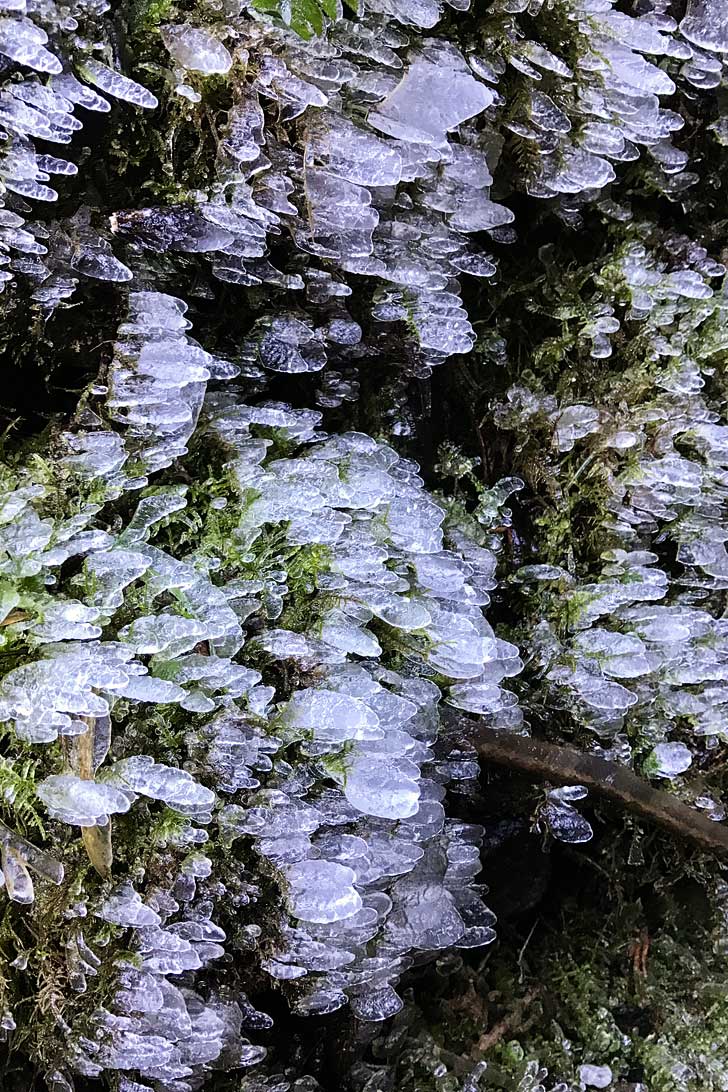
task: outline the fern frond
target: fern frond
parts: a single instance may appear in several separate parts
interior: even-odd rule
[[[0,757],[0,809],[3,814],[11,818],[14,826],[26,832],[33,829],[44,837],[45,829],[37,807],[35,765],[30,759],[15,761]]]

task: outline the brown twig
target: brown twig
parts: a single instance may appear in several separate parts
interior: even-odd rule
[[[29,612],[15,608],[0,622],[0,627],[4,627],[26,621],[31,618],[31,614]]]
[[[522,999],[518,1001],[514,1010],[506,1015],[488,1031],[481,1035],[473,1052],[479,1057],[494,1047],[507,1035],[511,1034],[515,1031],[527,1029],[523,1019],[525,1012],[541,991],[541,987],[537,986],[529,989]]]
[[[654,787],[625,767],[590,754],[529,737],[495,731],[458,718],[458,723],[475,747],[481,759],[561,784],[581,784],[622,805],[629,810],[653,822],[681,838],[688,840],[704,850],[728,856],[728,826],[714,821],[683,803],[670,793]]]

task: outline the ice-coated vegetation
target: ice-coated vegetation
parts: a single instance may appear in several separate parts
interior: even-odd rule
[[[726,818],[721,774],[728,734],[728,429],[724,102],[727,12],[723,2],[614,4],[609,0],[447,0],[300,0],[206,3],[5,0],[0,18],[0,270],[8,371],[22,388],[26,368],[76,401],[44,428],[21,425],[38,393],[10,394],[0,454],[0,952],[0,1029],[50,1092],[313,1092],[322,1086],[274,1040],[278,1014],[356,1022],[372,1051],[340,1086],[352,1092],[394,1090],[559,1092],[627,1086],[626,1042],[585,1035],[549,1065],[511,1049],[495,1073],[482,1058],[528,1021],[517,1010],[460,1056],[417,1047],[415,1068],[384,1076],[376,1052],[404,1052],[409,974],[427,966],[454,977],[498,936],[480,862],[514,821],[509,812],[477,822],[486,790],[472,736],[479,724],[518,736],[533,732],[625,766],[719,824]],[[629,1092],[713,1092],[728,1086],[722,1015],[710,1010],[712,1046],[691,1039],[696,1020],[650,1038]],[[542,786],[528,808],[529,836],[578,855],[605,823],[578,779]],[[717,905],[725,951],[725,891]]]
[[[33,746],[37,821],[66,824],[58,845],[72,845],[80,827],[89,863],[109,883],[68,910],[67,971],[74,990],[82,994],[101,963],[96,949],[127,929],[126,955],[112,958],[119,981],[94,1011],[92,1031],[70,1027],[68,1073],[133,1072],[163,1090],[212,1068],[253,1064],[265,1053],[240,1034],[245,1021],[238,1003],[180,988],[171,980],[226,956],[226,932],[218,923],[261,898],[260,881],[247,861],[258,859],[280,893],[244,931],[244,948],[275,981],[297,981],[295,1005],[303,1013],[327,1013],[348,1003],[363,1020],[383,1020],[402,1006],[395,988],[413,953],[488,944],[494,919],[471,882],[479,868],[479,828],[447,819],[442,802],[448,779],[475,777],[477,762],[434,760],[442,687],[452,680],[456,704],[486,689],[492,723],[516,724],[497,684],[521,666],[515,646],[497,638],[483,616],[496,559],[487,548],[443,531],[444,511],[427,494],[413,464],[362,433],[323,434],[318,411],[295,410],[277,402],[247,403],[223,382],[204,398],[209,378],[232,371],[190,341],[184,304],[162,293],[132,293],[104,384],[88,402],[84,427],[58,437],[55,464],[7,478],[3,514],[4,573],[24,581],[4,602],[6,643],[27,633],[33,654],[0,681],[1,716],[18,741]],[[205,481],[209,524],[182,549],[176,532],[191,511],[184,488],[149,485],[151,475],[185,457],[194,431],[197,459],[216,452],[218,481]],[[29,868],[44,874],[42,851],[19,839],[11,843],[17,878],[5,868],[8,897],[23,904],[34,897]],[[116,883],[115,845],[143,817],[152,823],[140,852],[147,862]],[[76,511],[56,524],[45,513],[60,490]],[[58,568],[77,558],[69,596],[56,590]],[[104,525],[103,512],[129,497],[129,520]],[[173,765],[163,762],[171,743],[158,729],[168,720],[180,734]],[[246,636],[243,624],[253,617],[266,627]],[[120,929],[99,933],[98,918]],[[57,884],[60,860],[48,877]]]

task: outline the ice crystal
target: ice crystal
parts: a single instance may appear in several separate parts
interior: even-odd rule
[[[205,31],[194,28],[188,25],[166,26],[161,29],[162,40],[171,55],[183,68],[206,74],[226,74],[233,63],[230,54],[223,44]]]
[[[612,1082],[612,1072],[609,1066],[599,1066],[591,1064],[584,1064],[579,1067],[579,1078],[583,1087],[603,1089],[609,1087]]]
[[[70,775],[55,775],[45,779],[38,787],[38,795],[51,815],[61,821],[81,826],[105,826],[110,814],[127,811],[134,796],[107,784],[98,784]]]

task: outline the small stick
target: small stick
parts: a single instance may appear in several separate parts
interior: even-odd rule
[[[523,958],[526,950],[532,938],[540,919],[536,918],[519,952],[517,961],[519,968],[519,983],[523,982],[524,975],[523,966]]]
[[[73,739],[73,765],[79,777],[84,780],[94,780],[96,770],[107,753],[110,737],[109,718],[81,716],[88,726],[86,732]],[[113,850],[111,832],[111,823],[108,819],[105,825],[83,826],[81,832],[83,843],[90,861],[97,873],[104,879],[110,878],[113,861]]]
[[[728,826],[711,820],[682,802],[669,792],[655,788],[626,767],[591,754],[507,731],[497,731],[478,725],[472,733],[473,723],[458,719],[458,724],[483,760],[531,774],[539,778],[563,784],[581,784],[610,799],[620,803],[629,810],[653,822],[674,834],[692,842],[704,850],[728,856]]]
[[[521,1000],[517,1002],[515,1010],[508,1014],[489,1030],[481,1035],[475,1048],[472,1056],[479,1056],[487,1052],[500,1042],[505,1036],[519,1030],[524,1030],[523,1019],[525,1011],[541,992],[541,987],[537,986],[531,988]]]

